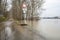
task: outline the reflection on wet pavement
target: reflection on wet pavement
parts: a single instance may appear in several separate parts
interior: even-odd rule
[[[59,31],[58,31],[59,29],[58,28],[59,28],[59,26],[57,27],[57,25],[59,25],[60,24],[60,22],[57,22],[57,24],[55,23],[56,21],[60,21],[59,19],[54,19],[54,20],[51,19],[49,21],[48,19],[44,19],[44,20],[41,19],[40,21],[27,21],[28,24],[27,26],[21,26],[20,23],[17,23],[16,21],[14,22],[14,21],[6,21],[6,22],[0,24],[0,40],[59,40],[60,39],[58,35],[59,35]],[[58,36],[55,36],[55,34]],[[58,29],[57,31],[56,29]],[[57,39],[58,37],[59,39]],[[57,27],[57,28],[54,27]],[[55,25],[56,24],[56,26]],[[41,24],[41,25],[40,25]],[[47,24],[48,24],[48,25]],[[58,34],[57,33],[58,33]],[[54,35],[53,35],[54,34]]]
[[[21,26],[18,24],[15,23],[15,22],[12,22],[12,21],[7,21],[7,22],[2,23],[4,26],[3,25],[4,29],[2,28],[2,30],[0,31],[1,33],[0,33],[0,40],[40,40],[40,39],[43,40],[43,39],[41,39],[40,37],[44,38],[37,33],[36,30],[32,30],[32,28],[30,26]],[[2,27],[2,26],[1,27]]]

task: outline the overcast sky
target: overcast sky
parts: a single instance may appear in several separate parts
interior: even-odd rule
[[[44,9],[47,9],[44,11],[43,12],[41,15],[42,17],[46,17],[50,16],[48,17],[56,16],[60,16],[60,0],[46,0],[44,5],[43,6]]]
[[[7,11],[10,11],[12,7],[12,0],[7,0],[7,7],[6,5]]]

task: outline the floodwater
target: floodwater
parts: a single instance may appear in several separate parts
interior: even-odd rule
[[[0,25],[0,40],[60,40],[60,19],[41,19],[37,21],[36,20],[32,21],[27,21],[27,26],[20,26],[22,25],[15,23],[17,22],[11,21],[7,21],[1,24]],[[46,0],[45,4],[43,5],[44,7],[43,8],[47,9],[44,11],[43,12],[40,16],[43,17],[53,17],[57,16],[60,17],[60,11],[59,13],[60,8],[60,4],[59,6],[60,0]],[[19,23],[20,23],[20,22],[19,21]]]
[[[27,21],[28,26],[27,24],[27,26],[22,26],[19,24],[15,24],[15,22],[11,21],[4,22],[3,26],[4,24],[4,29],[0,30],[0,40],[60,40],[60,19],[42,19],[38,21]],[[0,26],[2,27],[1,24]],[[7,23],[8,23],[8,24],[7,25]]]
[[[60,19],[41,19],[42,20],[38,21],[36,28],[38,30],[39,30],[41,35],[42,35],[49,40],[60,40]],[[60,18],[60,10],[59,12],[60,8],[60,0],[45,0],[45,2],[43,6],[41,7],[47,10],[44,10],[40,16],[41,17],[59,17]]]
[[[60,19],[57,18],[58,19],[42,19],[38,21],[34,21],[33,24],[34,28],[33,26],[33,29],[38,30],[39,34],[46,38],[46,40],[60,40]],[[41,13],[40,17],[59,17],[60,18],[60,10],[59,12],[60,8],[60,0],[45,0],[45,2],[43,6],[42,4],[42,8],[47,10],[42,11],[42,15]]]
[[[60,40],[60,19],[42,19],[38,21],[34,21],[33,24],[33,29],[38,31],[38,35],[39,34],[46,38],[46,40]]]

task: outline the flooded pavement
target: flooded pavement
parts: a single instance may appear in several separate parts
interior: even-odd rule
[[[18,24],[17,21],[8,21],[1,23],[0,24],[0,40],[60,40],[60,19],[41,19],[37,21],[36,20],[32,21],[27,20],[27,26],[21,26],[20,23],[22,22],[23,24],[23,19],[22,21],[18,21]],[[55,1],[49,0],[50,1],[47,0],[46,1],[45,5],[43,5],[44,7],[43,8],[47,9],[42,13],[43,14],[39,16],[44,17],[56,17],[54,16],[58,17],[59,16],[60,17],[59,13],[60,15],[60,10],[59,12],[60,8],[60,3],[59,5],[60,1],[58,0],[53,0]],[[57,4],[58,4],[58,5],[57,6]],[[11,13],[11,15],[12,15],[12,14]],[[10,17],[11,17],[11,16],[10,15]]]
[[[40,38],[41,36],[34,30],[32,28],[31,29],[29,25],[28,26],[20,26],[20,24],[18,24],[16,22],[13,22],[13,21],[6,21],[6,22],[2,23],[4,28],[2,28],[2,25],[1,28],[3,29],[0,31],[0,40],[37,40],[37,39],[40,40]],[[34,37],[36,37],[34,38]],[[35,38],[37,38],[35,39]],[[34,36],[35,35],[35,36]]]
[[[14,32],[11,27],[13,26],[11,24],[13,23],[10,21],[9,21],[2,23],[3,25],[3,27],[1,31],[0,32],[1,33],[0,36],[1,34],[0,39],[3,40],[13,40],[13,32]],[[0,27],[2,27],[1,24]],[[4,28],[4,29],[3,30],[3,28]]]
[[[59,28],[60,24],[60,19],[42,19],[38,21],[27,21],[28,26],[27,24],[27,26],[21,26],[19,22],[19,24],[15,22],[11,21],[7,21],[2,24],[4,25],[0,27],[2,28],[0,31],[0,40],[60,40],[60,26]],[[31,22],[31,23],[30,24],[30,22]]]
[[[60,40],[60,19],[42,19],[38,21],[34,21],[33,24],[33,29],[39,31],[37,32],[41,35],[45,38],[47,39],[45,40]]]

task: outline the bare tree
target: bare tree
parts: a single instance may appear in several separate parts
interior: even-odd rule
[[[18,7],[17,6],[17,11],[20,6],[20,12],[18,14],[20,13],[20,17],[22,18],[22,6],[23,2],[26,2],[27,6],[27,11],[26,15],[27,13],[27,18],[31,18],[29,17],[34,18],[32,17],[37,16],[42,13],[41,12],[40,9],[41,11],[41,7],[44,2],[44,0],[17,0],[20,1],[20,5],[17,4]],[[40,12],[41,13],[38,13],[38,9]],[[17,3],[17,1],[15,2]]]
[[[35,15],[38,16],[38,8],[40,12],[41,12],[40,9],[41,11],[41,7],[44,2],[44,0],[9,0],[12,1],[12,5],[11,3],[12,7],[11,10],[7,11],[8,9],[8,4],[10,3],[7,3],[7,0],[2,0],[2,2],[0,1],[2,5],[2,9],[4,13],[5,16],[9,15],[7,14],[12,14],[14,19],[22,19],[22,7],[23,1],[25,1],[27,5],[27,11],[26,15],[27,13],[27,18],[34,17]],[[1,5],[0,7],[1,9]],[[6,13],[7,12],[9,13]],[[41,13],[40,13],[40,14],[41,14]]]
[[[32,17],[36,16],[37,18],[40,13],[41,15],[40,11],[41,13],[40,9],[41,11],[41,7],[44,2],[44,0],[33,0],[32,3]],[[38,12],[39,9],[39,14]]]
[[[41,8],[44,2],[44,0],[28,0],[30,1],[26,0],[27,5],[28,4],[27,8],[28,7],[27,13],[28,15],[27,16],[32,18],[32,20],[34,16],[37,16],[37,18],[40,13],[41,15],[41,9],[43,8]],[[39,10],[39,14],[38,12]]]

